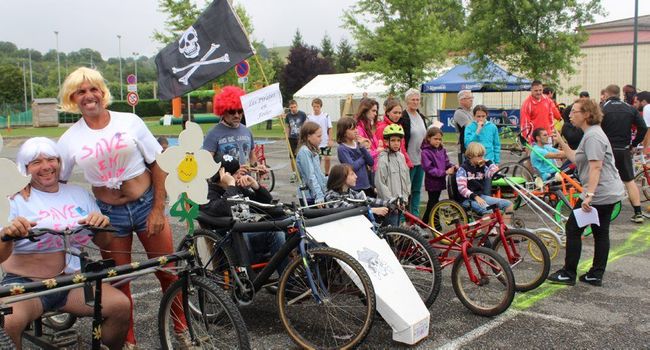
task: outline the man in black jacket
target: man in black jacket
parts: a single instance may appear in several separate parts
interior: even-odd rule
[[[271,203],[273,199],[272,195],[253,178],[241,171],[239,162],[233,156],[216,153],[214,157],[215,162],[221,163],[221,167],[216,175],[211,179],[209,184],[208,203],[200,207],[201,211],[211,216],[224,217],[232,217],[231,208],[233,204],[227,201],[228,198],[239,195],[261,203]],[[285,234],[282,230],[276,232],[250,232],[244,233],[244,238],[252,255],[252,263],[260,262],[266,253],[275,254],[285,242]],[[277,271],[279,276],[288,264],[286,260],[279,265]]]
[[[581,129],[577,128],[571,124],[570,119],[570,114],[574,104],[570,104],[563,112],[562,115],[564,122],[561,130],[561,134],[565,139],[570,148],[576,150],[583,136],[583,132]],[[588,99],[591,97],[587,91],[581,91],[579,96],[579,100]]]
[[[620,176],[625,185],[629,199],[634,209],[635,213],[631,220],[636,223],[643,223],[643,216],[641,212],[639,190],[634,180],[634,175],[632,153],[639,143],[643,142],[647,129],[645,122],[637,110],[620,99],[620,90],[619,86],[612,84],[605,89],[606,101],[602,104],[603,118],[601,126],[608,138],[613,150],[616,165]],[[633,124],[636,128],[636,135],[633,141],[631,138]]]

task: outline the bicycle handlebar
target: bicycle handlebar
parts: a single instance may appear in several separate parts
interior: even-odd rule
[[[89,230],[94,234],[100,232],[119,232],[119,230],[112,226],[102,227],[93,226],[87,225],[81,225],[72,229],[68,228],[61,230],[56,230],[48,228],[33,228],[29,230],[29,234],[25,236],[19,237],[9,236],[5,235],[0,238],[1,242],[15,241],[27,239],[33,242],[37,241],[39,237],[49,233],[50,234],[63,236],[67,235],[71,235],[75,234],[84,230]]]
[[[285,205],[281,203],[274,204],[264,203],[259,202],[252,200],[247,197],[234,196],[226,199],[228,203],[229,202],[235,204],[247,204],[260,209],[281,209],[285,207]]]

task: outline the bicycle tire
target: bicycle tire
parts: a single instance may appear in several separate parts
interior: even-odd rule
[[[500,170],[496,173],[502,174],[509,177],[519,177],[524,178],[526,182],[533,182],[534,178],[533,174],[525,165],[518,162],[506,162],[498,165]],[[521,159],[525,160],[526,158]]]
[[[42,317],[42,324],[51,329],[57,331],[61,331],[69,329],[75,324],[77,320],[76,316],[69,313],[59,313],[51,315]]]
[[[274,171],[269,169],[269,173],[264,174],[268,176],[261,176],[258,171],[256,178],[259,184],[270,192],[272,192],[274,188],[275,184],[275,178]]]
[[[15,344],[13,342],[4,329],[4,328],[0,327],[0,349],[3,350],[15,350],[16,348]]]
[[[515,290],[519,292],[524,292],[532,290],[544,283],[550,271],[551,261],[548,250],[541,239],[534,234],[528,231],[520,229],[510,229],[505,232],[505,237],[514,255],[512,261],[505,255],[504,242],[498,238],[492,243],[492,248],[508,261],[514,275],[515,281]]]
[[[481,269],[472,269],[478,271],[473,271],[477,276],[481,276],[477,283],[471,281],[463,258],[463,254],[459,254],[455,260],[452,269],[451,275],[453,288],[456,295],[463,305],[475,314],[483,316],[494,316],[506,311],[514,299],[515,289],[515,283],[514,276],[507,262],[499,255],[491,249],[480,247],[474,247],[467,250],[468,261],[472,267],[484,265]],[[492,303],[482,305],[474,298],[470,296],[469,286],[473,286],[481,289],[478,294],[486,295],[485,287],[495,286],[499,289],[492,293],[496,296],[496,300]],[[468,288],[462,285],[469,281]],[[467,274],[463,276],[463,271]]]
[[[359,262],[345,252],[331,248],[315,248],[309,250],[305,259],[299,256],[293,260],[285,270],[280,280],[277,297],[280,318],[291,339],[302,348],[311,349],[347,349],[355,347],[364,340],[371,328],[375,316],[376,297],[370,278]],[[327,295],[320,303],[315,300],[307,281],[306,264],[310,267],[320,295]],[[346,303],[344,311],[332,305],[339,302]],[[333,324],[348,327],[344,330],[340,328],[335,330]],[[337,311],[341,313],[331,318]],[[333,334],[340,330],[342,334]]]
[[[429,226],[433,227],[437,232],[433,232],[435,236],[439,236],[440,233],[445,233],[455,228],[455,223],[453,222],[457,219],[460,220],[460,224],[464,225],[469,222],[468,215],[464,208],[458,203],[452,200],[447,199],[445,200],[441,200],[433,206],[431,213],[429,218],[425,218],[428,222]],[[441,243],[449,244],[449,240],[441,240]]]
[[[534,234],[540,238],[548,250],[550,259],[553,260],[557,257],[563,245],[561,237],[557,233],[550,229],[546,228],[538,228],[533,231]],[[537,257],[535,258],[541,259],[541,257]]]
[[[645,175],[645,172],[646,171],[642,170],[635,175],[634,179],[639,189],[640,193],[642,193],[644,198],[646,199],[641,201],[644,202],[650,200],[650,182],[649,184],[648,179]],[[647,215],[650,216],[650,213]]]
[[[412,230],[406,228],[389,226],[381,228],[379,232],[385,239],[423,301],[426,307],[430,308],[436,300],[441,288],[442,270],[436,250],[418,233]]]
[[[555,209],[558,213],[562,213],[568,218],[571,214],[570,210],[573,210],[573,208],[569,208],[564,202],[560,200],[556,205]],[[621,212],[622,206],[620,201],[616,203],[610,216],[611,221],[615,220]],[[587,226],[583,232],[583,236],[588,236],[592,234],[591,226]],[[562,223],[561,217],[556,213],[554,217],[557,223]],[[574,198],[581,196],[579,193],[575,193]]]
[[[239,311],[235,305],[222,289],[205,277],[190,275],[185,278],[190,278],[189,297],[199,297],[193,305],[202,305],[204,313],[211,313],[209,319],[198,320],[202,315],[180,306],[183,290],[183,279],[177,281],[168,288],[161,300],[158,318],[158,328],[161,346],[164,350],[177,349],[187,346],[193,346],[205,349],[251,349],[247,328]],[[174,303],[183,309],[183,318],[191,320],[190,325],[195,336],[194,345],[189,338],[189,328],[180,332],[174,329],[176,321],[180,322],[181,315],[175,314],[173,310]]]
[[[236,265],[236,257],[231,247],[227,244],[220,245],[223,238],[220,234],[208,229],[196,229],[192,236],[184,239],[179,245],[177,251],[185,250],[189,249],[190,243],[193,243],[195,255],[194,256],[196,264],[202,268],[206,277],[224,289],[235,293],[235,285],[231,277],[232,269],[231,267]],[[185,263],[181,259],[178,264]]]

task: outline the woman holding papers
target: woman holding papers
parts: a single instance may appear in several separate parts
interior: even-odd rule
[[[581,252],[581,236],[586,226],[579,227],[576,220],[576,212],[579,217],[596,209],[599,224],[591,224],[595,243],[595,250],[591,269],[586,273],[580,276],[580,281],[597,286],[601,286],[608,258],[609,246],[609,233],[610,217],[614,207],[625,196],[625,189],[614,163],[612,148],[605,134],[600,126],[602,119],[602,113],[594,100],[576,100],[571,111],[570,120],[573,125],[583,131],[584,135],[578,147],[575,151],[571,149],[555,130],[554,135],[568,159],[576,164],[578,173],[584,189],[580,199],[577,203],[566,224],[566,254],[564,267],[548,277],[550,281],[563,284],[574,285],[576,280],[577,268]]]

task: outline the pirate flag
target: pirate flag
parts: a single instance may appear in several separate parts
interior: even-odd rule
[[[184,32],[180,38],[167,46],[158,53],[155,59],[158,72],[159,99],[168,100],[198,88],[213,79],[225,73],[231,68],[240,62],[254,54],[253,49],[238,18],[227,0],[214,0],[199,17],[197,21]]]

